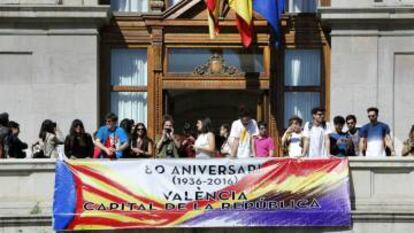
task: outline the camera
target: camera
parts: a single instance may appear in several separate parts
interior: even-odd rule
[[[169,128],[166,128],[165,130],[167,134],[168,132],[168,134],[172,132],[173,131]]]

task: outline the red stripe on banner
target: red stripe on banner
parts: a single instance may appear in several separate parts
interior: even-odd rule
[[[81,214],[85,211],[83,208],[84,201],[82,191],[84,187],[92,188],[89,190],[97,191],[105,195],[105,196],[109,196],[111,194],[105,194],[98,190],[88,185],[84,184],[78,176],[74,173],[74,177],[76,189],[76,206],[74,218],[68,226],[67,229],[75,229],[75,227],[81,224],[90,225],[104,225],[112,227],[121,227],[154,226],[160,226],[168,224],[176,220],[187,212],[172,212],[159,211],[155,211],[151,213],[146,213],[143,211],[139,213],[120,211],[112,210],[114,211],[105,211],[119,214],[125,216],[132,216],[137,219],[141,219],[150,220],[159,219],[157,220],[164,219],[163,223],[147,224],[136,224],[138,223],[131,224],[109,219],[97,217],[81,217]],[[95,175],[104,178],[97,174],[92,171],[88,171],[89,169],[78,166],[76,166],[75,171],[82,172]],[[148,199],[150,203],[154,203],[154,202]],[[122,202],[124,200],[118,199]],[[99,179],[100,180],[104,182],[103,180]]]
[[[76,203],[75,214],[73,219],[69,225],[68,225],[67,229],[74,229],[74,228],[77,224],[78,221],[80,221],[80,216],[83,211],[83,202],[82,187],[82,183],[79,177],[74,173],[73,173],[73,177],[75,182],[76,196]],[[72,167],[67,163],[64,164],[70,168]],[[72,171],[73,172],[73,169],[69,169]]]
[[[94,187],[87,184],[82,184],[84,189],[90,192],[100,196],[113,202],[122,203],[128,202],[128,201],[124,199],[113,195],[105,191],[100,190]]]
[[[160,208],[164,206],[160,203],[155,201],[141,196],[139,196],[133,193],[123,186],[116,182],[92,170],[87,167],[81,165],[79,166],[74,166],[75,169],[85,174],[90,176],[116,188],[123,192],[124,192],[145,203],[151,202],[155,205],[153,206]]]
[[[243,20],[243,18],[239,17],[240,16],[236,14],[236,24],[238,29],[241,36],[242,42],[244,47],[246,47],[246,48],[250,46],[252,42],[253,28],[253,22],[251,22],[250,26],[248,23]]]

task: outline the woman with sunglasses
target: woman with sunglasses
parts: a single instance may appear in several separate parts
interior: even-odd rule
[[[147,137],[147,131],[145,125],[142,123],[137,123],[131,135],[131,157],[134,158],[148,158],[153,157],[153,148],[154,142],[153,144],[152,140]]]

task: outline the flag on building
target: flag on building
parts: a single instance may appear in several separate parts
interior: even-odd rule
[[[218,16],[220,7],[220,2],[223,0],[205,0],[205,2],[207,6],[208,16],[209,34],[211,39],[214,39],[217,34],[219,33]]]
[[[254,0],[253,3],[253,9],[269,22],[269,24],[270,24],[274,34],[277,41],[280,42],[281,35],[280,22],[281,15],[283,14],[285,6],[285,0]]]
[[[238,30],[239,30],[244,47],[248,47],[251,45],[253,37],[253,13],[252,0],[228,0],[229,6],[236,14],[236,22]]]

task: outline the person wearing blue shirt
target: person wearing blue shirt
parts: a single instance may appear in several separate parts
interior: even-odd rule
[[[345,124],[345,119],[341,116],[336,116],[333,121],[334,121],[335,132],[329,134],[330,144],[330,154],[331,154],[338,157],[353,156],[355,155],[353,142],[350,134],[343,132],[343,128]]]
[[[378,121],[378,114],[379,110],[375,107],[367,108],[368,117],[371,123],[366,124],[361,128],[359,133],[361,138],[360,143],[360,149],[362,150],[362,154],[368,157],[386,157],[386,148],[389,148],[391,155],[395,155],[395,153],[392,141],[390,134],[390,129],[388,125],[384,123]]]
[[[128,148],[129,144],[128,143],[128,136],[122,128],[117,126],[118,117],[113,113],[108,113],[105,118],[106,120],[106,125],[99,128],[98,133],[97,131],[95,143],[97,147],[101,150],[99,157],[102,158],[123,158],[123,151]]]

